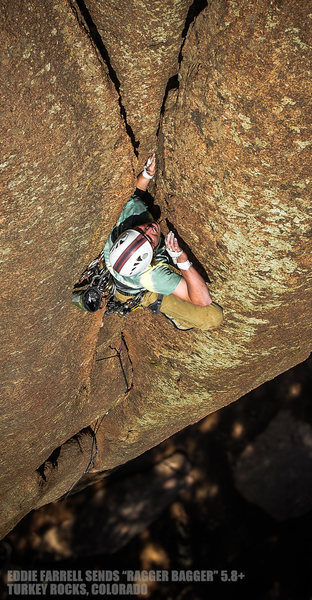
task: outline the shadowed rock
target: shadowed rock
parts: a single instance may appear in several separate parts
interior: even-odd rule
[[[34,552],[37,560],[51,558],[58,559],[116,552],[158,518],[168,505],[172,503],[181,491],[192,483],[189,461],[180,453],[176,453],[148,470],[126,477],[122,480],[110,481],[107,486],[103,485],[94,493],[88,501],[84,500],[76,510],[72,512],[70,503],[61,503],[33,514],[30,526],[33,533],[27,537],[27,552]]]
[[[290,411],[280,411],[263,433],[256,437],[255,441],[246,448],[238,460],[234,470],[235,483],[238,490],[245,499],[256,504],[268,512],[271,516],[280,521],[301,516],[312,509],[312,483],[311,479],[312,459],[312,428],[307,424],[296,420]]]

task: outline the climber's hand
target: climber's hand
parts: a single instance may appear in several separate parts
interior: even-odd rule
[[[179,247],[178,241],[173,232],[171,231],[170,230],[165,239],[166,248],[174,252],[180,252],[181,250],[180,245]]]
[[[180,248],[178,241],[173,232],[169,231],[165,239],[165,242],[167,250],[171,258],[178,260],[178,262],[182,262],[187,260],[187,256],[185,252]]]
[[[154,176],[156,172],[156,156],[154,152],[147,160],[145,167],[148,174],[152,176]]]
[[[146,164],[145,164],[142,172],[138,175],[136,183],[136,187],[142,191],[146,191],[149,184],[149,183],[155,174],[156,172],[156,157],[154,152],[147,160]]]

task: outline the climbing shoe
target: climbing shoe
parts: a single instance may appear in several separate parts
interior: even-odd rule
[[[163,313],[162,313],[173,325],[175,328],[184,331],[188,331],[194,329],[194,327],[187,327],[182,325],[175,319]]]

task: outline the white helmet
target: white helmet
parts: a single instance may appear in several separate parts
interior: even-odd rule
[[[145,236],[137,230],[129,229],[120,235],[110,250],[109,258],[111,266],[116,272],[123,276],[132,276],[144,272],[151,262],[153,255],[153,250],[152,246]]]

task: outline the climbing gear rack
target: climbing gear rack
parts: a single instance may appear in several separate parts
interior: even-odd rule
[[[72,297],[72,302],[80,308],[89,312],[94,312],[101,308],[103,298],[107,299],[104,316],[115,314],[124,317],[139,307],[146,290],[143,290],[137,294],[130,297],[126,302],[122,302],[114,298],[116,287],[112,276],[105,264],[103,250],[100,255],[87,266],[85,268],[78,281],[75,285]]]

